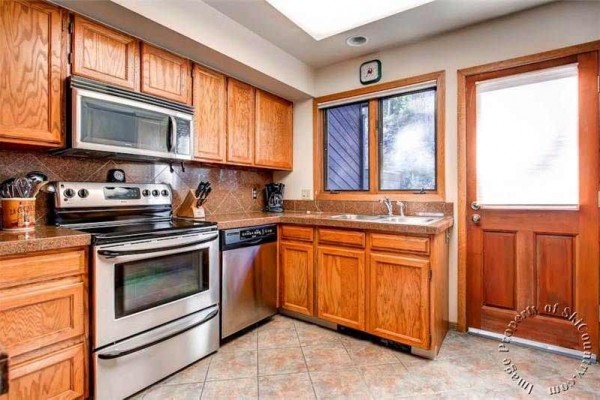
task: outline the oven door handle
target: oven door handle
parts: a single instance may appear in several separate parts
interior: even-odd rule
[[[183,333],[199,326],[211,320],[217,316],[219,312],[218,308],[217,308],[208,314],[201,320],[174,332],[168,334],[162,337],[148,343],[128,349],[112,351],[105,353],[98,354],[98,358],[104,360],[109,360],[118,358],[126,356],[143,350],[149,347],[153,346],[170,339]]]
[[[166,247],[161,247],[154,249],[125,250],[121,251],[109,250],[99,250],[98,254],[108,259],[124,256],[147,254],[162,252],[192,247],[215,240],[216,240],[217,236],[211,236],[213,237],[204,240],[183,244],[174,246]]]

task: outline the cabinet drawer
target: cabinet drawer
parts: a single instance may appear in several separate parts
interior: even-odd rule
[[[27,399],[71,399],[82,398],[86,395],[85,384],[85,344],[79,344],[20,365],[10,370],[9,377],[9,391],[8,400]]]
[[[9,355],[13,357],[65,340],[77,337],[84,334],[84,282],[69,282],[65,284],[54,282],[41,285],[24,286],[16,290],[0,290],[0,341]]]
[[[84,250],[55,253],[46,253],[32,256],[8,258],[0,259],[0,288],[23,284],[32,281],[38,281],[71,275],[84,274],[85,270],[86,255]]]
[[[364,248],[365,246],[365,233],[360,231],[356,231],[333,229],[319,229],[318,233],[318,237],[319,243],[328,244],[336,244],[355,247]]]
[[[285,225],[281,227],[281,238],[285,240],[295,240],[312,242],[314,237],[314,230],[312,227],[300,226],[289,225]]]
[[[400,252],[407,252],[428,255],[430,251],[430,243],[429,238],[423,237],[418,237],[399,235],[372,233],[371,236],[371,248],[373,249]]]

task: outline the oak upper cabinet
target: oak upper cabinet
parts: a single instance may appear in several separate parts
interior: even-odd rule
[[[194,64],[193,89],[193,103],[195,111],[195,123],[194,132],[195,136],[194,151],[194,158],[199,161],[214,162],[225,162],[227,147],[227,78],[222,74]]]
[[[188,104],[192,104],[192,87],[191,62],[187,59],[178,56],[143,42],[141,49],[142,68],[141,91],[150,94],[158,96],[175,101]]]
[[[314,311],[313,305],[314,301],[314,248],[312,242],[294,242],[282,241],[279,248],[280,254],[280,305],[284,309],[306,315],[313,315]]]
[[[0,85],[0,142],[41,147],[61,147],[63,80],[66,70],[66,50],[67,26],[66,13],[57,7],[41,1],[13,1],[0,1],[0,74],[2,78]]]
[[[227,102],[227,153],[226,158],[227,162],[237,164],[252,165],[254,161],[255,114],[255,88],[249,85],[230,78],[228,79]]]
[[[408,255],[399,255],[383,254],[371,252],[369,256],[368,277],[369,298],[368,311],[368,332],[384,338],[423,348],[430,348],[430,330],[429,313],[430,295],[429,291],[430,283],[430,263],[428,259],[415,257]]]
[[[255,155],[255,165],[263,167],[278,169],[291,170],[293,162],[293,156],[292,152],[293,146],[292,122],[293,116],[293,106],[291,102],[258,89],[256,91],[256,118]]]
[[[340,247],[331,247],[319,246],[318,251],[317,274],[317,316],[322,319],[345,326],[361,330],[365,330],[365,250],[348,249]]]
[[[73,58],[72,63],[72,74],[81,76],[138,91],[140,86],[139,71],[139,40],[83,18],[75,15],[72,43]]]

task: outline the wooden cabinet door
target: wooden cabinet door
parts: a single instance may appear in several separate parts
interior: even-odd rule
[[[317,309],[318,317],[341,325],[361,330],[365,330],[365,250],[355,250],[333,247],[319,247],[318,252],[317,277]]]
[[[391,255],[372,253],[369,255],[368,282],[369,291],[368,306],[368,332],[388,339],[423,348],[428,348],[430,344],[429,309],[429,278],[430,264],[428,260],[409,256]]]
[[[252,165],[254,161],[255,114],[255,89],[251,86],[230,78],[228,79],[227,104],[227,161],[233,163],[239,164]]]
[[[255,165],[266,167],[291,170],[293,162],[293,137],[292,132],[293,106],[291,102],[268,93],[261,90],[256,90],[256,125],[255,148]]]
[[[314,260],[314,250],[312,244],[300,243],[280,242],[280,277],[281,281],[280,286],[281,290],[280,301],[281,307],[287,310],[307,315],[313,315],[314,309],[313,310],[314,282],[313,276]]]
[[[141,91],[150,94],[176,101],[188,104],[192,104],[192,98],[191,94],[192,90],[191,62],[187,59],[175,55],[159,48],[143,43],[141,52],[142,64],[142,70]]]
[[[139,40],[104,26],[76,16],[74,23],[74,28],[72,41],[73,45],[73,59],[72,70],[73,74],[81,76],[134,90],[139,90]]]
[[[34,360],[12,367],[9,373],[9,387],[8,400],[39,399],[77,399],[84,398],[86,393],[85,366],[85,344],[79,344]]]
[[[66,30],[62,27],[66,16],[60,9],[45,2],[31,1],[0,1],[0,38],[2,50],[0,52],[0,70],[2,77],[0,83],[0,141],[21,144],[48,147],[60,147],[61,141],[62,111],[61,111],[63,87],[62,81],[66,58]]]
[[[85,333],[85,312],[84,303],[85,291],[83,282],[74,282],[66,280],[50,282],[38,285],[27,285],[11,290],[0,290],[0,342],[8,353],[13,357],[62,341],[79,337]]]
[[[224,162],[226,157],[227,119],[227,80],[225,76],[217,72],[202,67],[194,64],[193,93],[193,102],[195,110],[195,134],[194,157],[198,161],[217,162]]]

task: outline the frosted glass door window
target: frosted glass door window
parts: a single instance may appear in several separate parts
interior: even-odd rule
[[[565,206],[575,206],[579,205],[578,158],[578,84],[577,65],[570,65],[479,82],[476,87],[477,95],[476,145],[477,163],[476,179],[477,185],[477,200],[481,205],[514,208]]]

